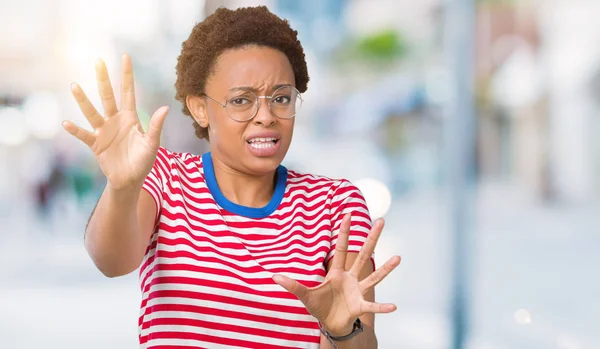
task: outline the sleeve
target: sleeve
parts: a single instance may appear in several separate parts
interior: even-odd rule
[[[152,197],[156,205],[156,212],[155,223],[158,222],[162,205],[162,200],[164,189],[164,187],[168,180],[170,172],[169,157],[169,151],[162,147],[159,148],[155,162],[150,172],[145,179],[142,188],[146,190]]]
[[[358,188],[346,180],[342,180],[333,193],[330,209],[330,219],[332,230],[330,245],[330,249],[326,259],[326,266],[334,255],[339,231],[343,217],[349,212],[351,215],[351,224],[349,237],[348,252],[359,252],[367,239],[372,226],[372,221],[364,197]],[[371,260],[375,270],[375,263],[372,255]]]

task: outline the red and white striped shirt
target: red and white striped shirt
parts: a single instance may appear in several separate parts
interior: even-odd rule
[[[274,273],[280,273],[295,279],[309,287],[322,283],[326,275],[326,264],[334,254],[338,231],[343,215],[352,212],[349,251],[358,252],[366,239],[371,226],[371,220],[363,196],[357,188],[347,181],[289,171],[283,166],[278,167],[275,192],[269,204],[262,208],[251,208],[238,205],[226,199],[219,189],[215,177],[210,153],[198,156],[187,153],[174,153],[160,147],[154,167],[142,186],[153,196],[157,206],[156,226],[140,270],[142,297],[139,321],[139,340],[142,348],[259,348],[264,349],[319,348],[320,334],[316,319],[308,313],[303,304],[271,279]]]

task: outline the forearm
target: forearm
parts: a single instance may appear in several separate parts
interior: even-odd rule
[[[86,228],[85,245],[88,252],[93,261],[100,271],[107,276],[112,277],[124,275],[136,269],[143,258],[143,243],[137,217],[137,205],[142,188],[141,184],[129,188],[116,190],[107,185],[101,196]]]
[[[363,332],[350,339],[346,341],[335,342],[338,349],[376,349],[378,344],[377,343],[377,339],[372,327],[363,324]],[[321,335],[321,340],[320,349],[334,349],[334,348],[325,336]]]

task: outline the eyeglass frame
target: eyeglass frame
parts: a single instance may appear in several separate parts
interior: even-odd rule
[[[291,88],[297,92],[297,98],[303,103],[302,95],[298,89],[293,86],[289,85],[283,85],[274,90],[271,95],[257,95],[252,91],[247,89],[243,89],[243,90],[251,93],[257,97],[255,104],[256,110],[253,115],[249,118],[245,120],[238,120],[233,118],[227,110],[226,111],[227,115],[233,120],[237,122],[246,122],[252,120],[257,115],[260,108],[260,99],[271,99],[268,103],[269,111],[271,114],[277,118],[285,120],[289,120],[295,118],[296,112],[289,117],[282,117],[275,114],[271,108],[271,102],[274,96],[273,95],[279,90],[285,88]],[[216,103],[223,108],[226,109],[228,103],[230,99],[227,100],[225,104],[220,103],[220,102],[204,93],[200,94],[205,97]]]

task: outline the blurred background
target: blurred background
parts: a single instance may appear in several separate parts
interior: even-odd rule
[[[402,265],[376,288],[378,301],[397,303],[397,312],[377,317],[376,328],[380,348],[454,349],[458,338],[464,338],[464,348],[479,349],[540,348],[573,349],[600,348],[600,225],[597,220],[600,201],[600,0],[479,0],[475,1],[313,0],[218,1],[214,0],[114,0],[92,1],[0,0],[0,348],[136,348],[139,296],[136,274],[107,280],[94,267],[83,246],[84,227],[105,182],[89,150],[61,129],[61,120],[67,119],[89,128],[69,92],[70,81],[78,81],[97,106],[101,106],[95,83],[94,60],[104,58],[112,74],[115,91],[119,90],[120,55],[126,51],[133,57],[139,113],[143,124],[160,105],[171,105],[161,143],[171,150],[203,153],[208,145],[195,138],[191,121],[174,98],[175,64],[182,44],[195,24],[221,6],[234,7],[263,4],[292,23],[305,47],[311,79],[286,165],[297,170],[350,179],[362,189],[374,218],[385,216],[388,222],[375,254],[379,265],[396,253],[403,256]],[[451,17],[454,10],[467,15]]]

